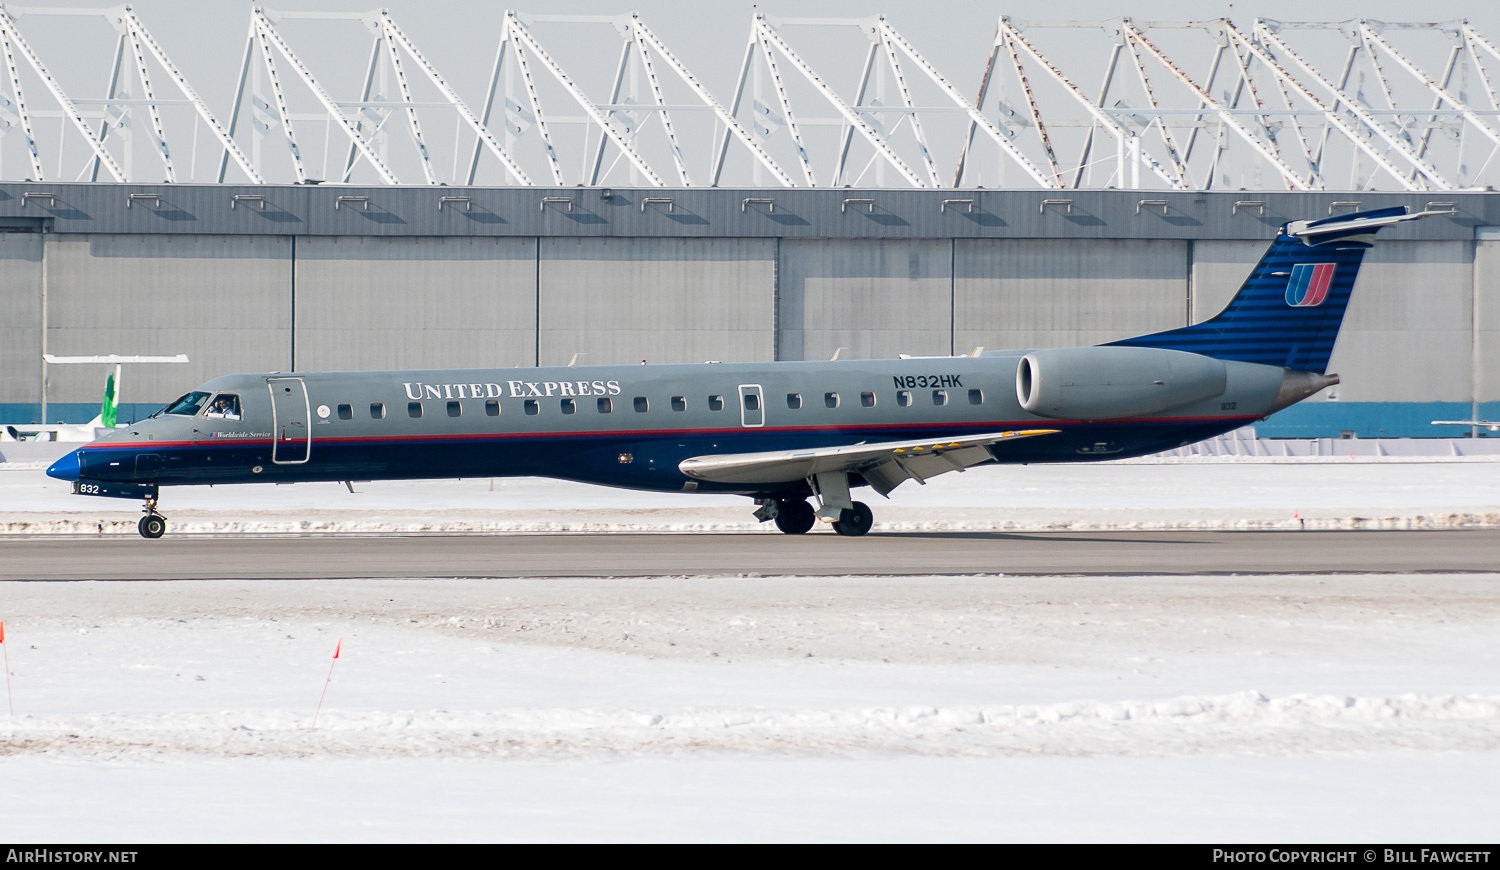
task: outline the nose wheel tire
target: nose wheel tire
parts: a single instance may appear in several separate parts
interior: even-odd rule
[[[853,509],[845,509],[841,511],[839,519],[832,524],[835,532],[840,535],[847,536],[861,536],[869,532],[873,524],[873,515],[871,509],[865,504],[861,502],[853,502]]]
[[[779,530],[785,534],[796,535],[804,534],[812,528],[816,521],[815,512],[811,504],[804,500],[783,500],[778,505],[778,512],[774,520]]]
[[[141,536],[148,539],[156,539],[162,537],[166,529],[165,518],[157,514],[148,514],[140,519],[138,523],[138,530]]]

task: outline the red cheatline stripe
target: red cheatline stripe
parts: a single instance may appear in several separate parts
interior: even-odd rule
[[[1321,305],[1326,298],[1331,286],[1335,265],[1331,263],[1324,263],[1315,265],[1310,282],[1306,299],[1302,304],[1309,307]]]
[[[866,424],[838,426],[771,427],[721,429],[629,430],[524,433],[518,432],[466,433],[411,435],[375,435],[312,439],[313,446],[332,445],[489,440],[564,440],[572,438],[586,439],[607,437],[638,438],[681,436],[731,436],[739,434],[853,433],[874,430],[898,432],[903,430],[996,431],[1018,428],[1044,428],[1058,426],[1183,423],[1214,423],[1256,420],[1258,415],[1229,415],[1222,416],[1163,417],[1084,421],[1080,420],[1049,420]],[[198,441],[117,442],[83,446],[81,450],[135,450],[171,447],[213,447],[236,448],[251,446],[263,447],[273,443],[268,439],[207,439]]]

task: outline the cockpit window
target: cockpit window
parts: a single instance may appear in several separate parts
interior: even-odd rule
[[[171,403],[165,408],[164,413],[172,415],[180,415],[191,416],[197,414],[209,393],[201,391],[193,391],[183,396]]]
[[[238,395],[221,393],[215,397],[209,404],[206,416],[231,420],[239,420],[241,415],[240,410],[240,400]]]

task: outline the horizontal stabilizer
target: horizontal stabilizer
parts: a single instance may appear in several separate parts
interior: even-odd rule
[[[951,439],[891,442],[768,452],[708,455],[689,458],[679,463],[679,469],[689,477],[723,483],[772,484],[795,482],[820,474],[840,471],[860,473],[880,494],[887,494],[904,480],[915,479],[919,482],[948,471],[957,471],[993,459],[989,447],[1009,441],[1056,433],[1056,428],[1006,431]]]
[[[1449,211],[1427,211],[1408,213],[1404,206],[1400,206],[1313,220],[1292,221],[1285,225],[1284,231],[1286,235],[1301,239],[1308,245],[1318,244],[1349,236],[1367,233],[1392,224],[1416,220],[1436,215],[1449,215]]]

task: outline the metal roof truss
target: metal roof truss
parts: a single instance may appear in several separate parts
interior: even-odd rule
[[[131,7],[41,9],[0,4],[0,179],[61,181],[381,184],[931,188],[960,187],[1449,191],[1494,186],[1500,177],[1500,48],[1466,20],[1442,23],[1230,21],[1023,22],[1001,15],[971,96],[958,87],[886,18],[781,19],[753,12],[739,65],[708,81],[693,73],[637,13],[609,16],[530,15],[508,10],[494,19],[496,52],[474,110],[385,9],[359,13],[298,13],[252,7],[233,102],[216,115]],[[351,84],[337,96],[314,71],[342,56],[316,40],[294,49],[302,20],[361,25],[370,43],[367,63],[326,80]],[[111,27],[110,54],[48,51],[47,27],[84,28],[91,19]],[[109,72],[97,97],[65,89],[84,57]],[[62,64],[55,77],[42,55]]]

